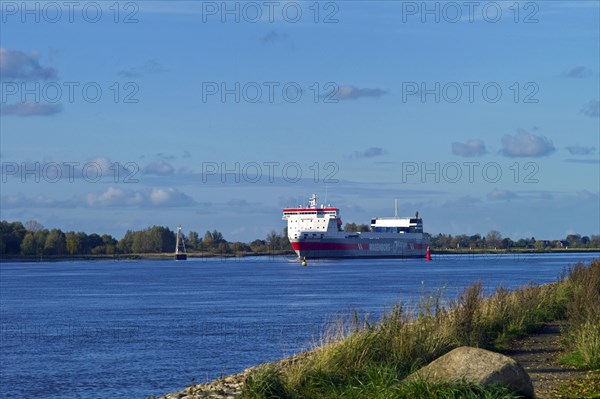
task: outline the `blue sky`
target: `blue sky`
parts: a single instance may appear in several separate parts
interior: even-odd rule
[[[341,208],[343,221],[368,222],[371,217],[392,215],[395,197],[404,216],[420,211],[428,233],[485,233],[494,229],[509,237],[561,238],[570,233],[600,234],[600,64],[599,2],[593,1],[450,2],[354,1],[195,2],[191,1],[31,2],[1,1],[0,64],[1,89],[0,154],[2,166],[1,219],[37,220],[47,227],[122,235],[128,229],[141,229],[155,224],[200,231],[219,229],[229,241],[262,239],[271,229],[282,230],[281,208],[301,204],[314,191],[322,201]]]

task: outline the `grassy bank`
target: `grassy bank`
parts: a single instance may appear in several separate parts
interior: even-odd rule
[[[5,254],[0,257],[0,261],[11,262],[65,261],[74,260],[137,260],[141,259],[160,260],[167,260],[175,258],[173,253],[133,253],[129,254],[69,255],[50,255],[36,256],[15,254],[7,255]],[[600,252],[600,248],[548,249],[541,250],[529,249],[514,249],[504,250],[484,249],[479,248],[475,249],[457,249],[431,250],[432,255],[508,255],[554,253],[589,253]],[[188,252],[188,258],[238,258],[258,256],[285,256],[296,257],[295,253],[291,248],[288,250],[272,250],[260,252],[242,251],[221,252],[217,251]]]
[[[467,288],[450,304],[442,304],[439,297],[433,296],[422,300],[416,317],[409,315],[401,303],[373,325],[355,316],[348,321],[337,323],[315,349],[282,366],[266,366],[248,378],[243,394],[245,398],[428,398],[510,398],[515,396],[501,387],[486,388],[466,383],[449,384],[401,383],[405,376],[456,347],[466,345],[494,349],[500,349],[511,340],[536,330],[544,322],[566,318],[566,327],[563,333],[566,352],[563,361],[588,369],[600,369],[600,259],[588,265],[578,264],[558,283],[540,286],[529,286],[514,292],[500,288],[490,297],[484,298],[481,282]]]
[[[463,255],[470,254],[527,254],[550,253],[589,253],[600,252],[600,248],[546,248],[542,249],[526,248],[495,249],[491,248],[461,248],[457,249],[451,248],[431,248],[431,254],[459,254]]]
[[[9,262],[48,262],[61,261],[90,260],[140,260],[144,259],[149,260],[173,260],[175,255],[172,253],[135,253],[131,254],[113,254],[109,255],[105,254],[95,255],[48,255],[40,256],[18,255],[2,255],[0,261]],[[239,258],[259,256],[263,257],[272,256],[296,256],[292,250],[273,250],[275,251],[255,252],[234,252],[228,253],[205,251],[207,252],[188,252],[188,258]]]

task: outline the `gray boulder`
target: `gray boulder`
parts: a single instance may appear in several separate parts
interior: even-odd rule
[[[438,382],[451,382],[463,380],[488,385],[499,383],[506,385],[520,395],[530,398],[534,398],[534,389],[530,377],[516,361],[509,357],[483,349],[470,347],[459,347],[444,355],[407,377],[406,381],[413,379],[421,379]]]

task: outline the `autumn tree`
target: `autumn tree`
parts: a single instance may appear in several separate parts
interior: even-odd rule
[[[485,239],[486,247],[489,248],[496,248],[501,247],[502,243],[502,236],[500,232],[496,230],[492,230],[486,235]]]

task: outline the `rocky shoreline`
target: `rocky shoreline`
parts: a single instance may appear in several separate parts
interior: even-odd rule
[[[188,387],[181,391],[171,393],[158,397],[150,397],[147,399],[233,399],[238,397],[242,394],[243,385],[247,378],[256,368],[256,366],[247,369],[240,373],[228,376],[203,384],[193,385]]]
[[[282,368],[301,361],[309,356],[311,352],[304,352],[294,356],[270,363],[266,363],[250,367],[239,373],[230,375],[202,384],[191,385],[180,391],[175,392],[156,397],[151,396],[146,399],[232,399],[240,396],[245,382],[250,375],[263,367],[269,366],[273,366],[277,368]]]
[[[527,374],[531,376],[536,397],[540,399],[549,399],[562,396],[555,396],[560,386],[568,385],[571,381],[589,375],[589,372],[559,365],[558,360],[558,355],[561,351],[559,322],[551,322],[542,327],[537,333],[529,335],[513,342],[508,350],[499,351],[517,361]],[[301,360],[307,356],[311,356],[309,351],[295,356],[275,362],[251,367],[239,373],[223,377],[207,383],[189,386],[182,390],[156,397],[152,396],[146,399],[234,399],[241,396],[244,384],[248,377],[260,368],[268,365],[280,368]],[[533,351],[533,356],[527,355]]]

